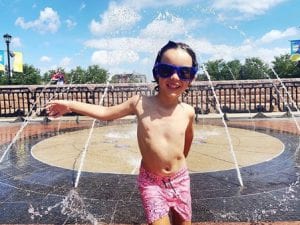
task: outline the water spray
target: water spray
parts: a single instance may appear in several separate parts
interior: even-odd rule
[[[81,153],[80,154],[81,156],[78,171],[74,184],[74,188],[77,188],[78,186],[79,181],[83,166],[87,151],[88,151],[89,144],[93,133],[96,121],[96,119],[94,119],[91,127],[89,133],[88,137],[86,141],[83,149]],[[107,83],[106,81],[106,86],[103,94],[101,97],[99,104],[99,105],[103,105],[104,98],[107,94],[110,81],[112,76],[109,76]]]
[[[245,187],[244,186],[240,171],[236,157],[235,153],[233,149],[233,146],[231,137],[229,133],[228,127],[227,125],[221,109],[220,104],[216,95],[213,84],[212,83],[210,76],[206,69],[204,65],[203,64],[202,68],[204,72],[208,79],[212,91],[216,101],[216,105],[218,110],[221,115],[223,124],[224,124],[225,129],[227,137],[229,144],[231,154],[233,158],[234,164],[236,169],[239,182],[241,187]]]

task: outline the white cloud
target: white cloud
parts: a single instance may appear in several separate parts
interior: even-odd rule
[[[114,2],[112,2],[109,6],[108,11],[107,11],[99,17],[101,17],[101,18],[100,22],[97,22],[97,21],[93,19],[90,24],[90,30],[93,34],[98,35],[109,33],[112,33],[116,31],[125,30],[130,28],[140,20],[141,18],[137,11],[133,8],[123,5],[118,5]]]
[[[181,36],[186,33],[185,25],[185,21],[181,18],[175,16],[168,12],[164,12],[166,13],[160,13],[156,19],[147,25],[145,29],[141,30],[140,35],[142,36],[141,37],[162,38],[167,39],[171,39],[177,36]]]
[[[141,59],[141,64],[144,65],[151,65],[155,62],[152,61],[154,60],[148,57],[146,58]]]
[[[249,1],[243,0],[214,0],[212,7],[218,9],[227,11],[230,10],[237,11],[244,14],[251,15],[259,15],[263,14],[268,10],[273,7],[287,0],[253,0]]]
[[[66,23],[68,28],[70,29],[74,28],[77,24],[76,22],[70,19],[66,19],[65,22]]]
[[[92,55],[91,61],[95,64],[98,64],[106,66],[112,66],[117,65],[124,62],[131,63],[135,62],[139,60],[139,57],[137,53],[132,50],[128,50],[124,51],[120,50],[109,51],[103,50],[98,50],[100,51],[95,51]]]
[[[159,8],[167,6],[181,6],[186,5],[190,3],[194,3],[196,1],[192,0],[175,0],[177,1],[171,0],[138,0],[140,1],[132,0],[124,0],[122,3],[122,5],[126,5],[140,10],[146,8]]]
[[[71,58],[67,57],[65,57],[60,61],[59,66],[63,68],[68,69],[71,64],[71,60],[72,62]]]
[[[113,38],[93,39],[89,40],[84,43],[86,47],[91,48],[93,48],[103,50],[117,50],[128,51],[133,50],[136,52],[142,52],[149,53],[157,52],[161,45],[165,44],[165,41],[163,40],[147,38],[131,38],[122,37],[118,38]]]
[[[41,33],[45,33],[48,32],[53,33],[57,32],[60,26],[60,21],[58,13],[51,8],[50,7],[46,7],[43,11],[41,11],[38,19],[31,21],[26,22],[24,18],[19,16],[15,22],[15,25],[19,26],[24,29],[31,29],[36,30]]]
[[[189,25],[185,24],[185,22],[182,18],[174,16],[170,13],[166,12],[158,15],[156,19],[147,25],[140,33],[137,37],[127,37],[121,36],[116,38],[112,37],[106,38],[92,39],[88,40],[84,43],[85,47],[97,49],[100,51],[95,52],[92,57],[92,63],[111,65],[113,65],[113,62],[109,62],[113,59],[119,64],[128,62],[132,62],[141,58],[138,54],[142,54],[144,53],[153,55],[156,54],[161,47],[163,45],[169,40],[174,38],[178,39],[185,35],[190,27],[194,26],[195,22],[190,21]],[[135,54],[130,55],[134,50]]]
[[[13,47],[21,47],[22,45],[21,41],[19,37],[13,37],[11,41]]]
[[[85,2],[82,2],[79,9],[81,12],[84,8],[85,10],[86,5]]]
[[[254,56],[261,58],[263,60],[268,63],[271,63],[271,61],[274,61],[274,57],[277,56],[290,53],[288,52],[290,51],[286,48],[282,48],[277,47],[273,48],[267,48],[269,49],[263,48],[259,48],[257,51],[253,50]]]
[[[258,43],[254,41],[249,41],[245,42],[238,46],[234,46],[223,44],[215,44],[206,39],[190,39],[185,42],[189,43],[196,53],[200,64],[209,60],[223,59],[226,61],[237,59],[242,61],[246,58],[257,57],[268,63],[274,60],[274,56],[278,56],[283,54],[287,54],[289,51],[289,47],[285,48],[275,47],[267,47],[263,45],[256,44]]]
[[[284,39],[285,39],[299,35],[300,35],[300,33],[299,28],[294,27],[290,27],[283,31],[277,30],[272,30],[264,35],[260,40],[258,40],[259,42],[264,43],[269,43],[277,40]]]
[[[152,66],[158,51],[166,42],[164,39],[136,38],[111,38],[109,39],[96,39],[90,40],[85,43],[86,47],[98,49],[100,50],[94,52],[91,60],[93,64],[97,64],[114,67],[123,63],[128,64],[138,62],[139,66],[144,65]],[[257,41],[253,41],[249,40],[238,46],[235,46],[223,44],[217,44],[203,38],[188,38],[180,40],[187,43],[196,51],[199,62],[202,63],[208,60],[223,59],[227,61],[236,59],[243,60],[250,57],[258,57],[267,62],[274,60],[274,56],[288,53],[289,48],[268,47],[264,45],[260,45]]]
[[[141,38],[106,38],[101,39],[95,39],[89,40],[85,43],[85,47],[95,49],[99,49],[94,52],[91,58],[91,64],[98,64],[104,67],[110,71],[116,71],[116,68],[123,68],[123,72],[125,71],[132,71],[132,69],[128,69],[133,66],[136,71],[143,72],[147,74],[151,71],[150,67],[151,67],[155,59],[155,55],[161,47],[165,42],[164,40]],[[153,58],[150,60],[145,60],[146,57]],[[120,69],[119,72],[122,72]]]
[[[46,56],[42,56],[40,59],[41,62],[51,62],[52,58],[51,60],[51,57]]]
[[[200,63],[202,63],[210,59],[223,59],[227,61],[236,59],[241,60],[251,57],[258,57],[267,62],[274,60],[274,56],[288,53],[289,47],[284,48],[266,45],[272,41],[290,37],[297,35],[297,28],[289,28],[283,31],[270,31],[257,40],[252,40],[246,36],[245,32],[241,31],[238,25],[227,25],[232,32],[239,32],[239,36],[242,36],[246,41],[240,43],[228,44],[222,44],[214,43],[213,40],[203,38],[205,31],[200,36],[196,37],[199,26],[204,21],[196,21],[191,17],[184,19],[177,15],[166,11],[160,11],[159,15],[152,21],[145,25],[138,35],[134,37],[123,36],[94,39],[87,40],[84,44],[85,47],[97,50],[92,55],[91,60],[93,64],[99,64],[115,68],[119,66],[123,67],[127,64],[131,64],[136,65],[143,69],[152,66],[158,51],[169,40],[178,40],[188,43],[197,53]],[[264,13],[284,0],[278,0],[268,1],[264,0],[248,2],[249,9],[244,8],[247,2],[239,0],[216,0],[212,3],[219,7],[215,9],[226,11],[231,10],[253,15]],[[113,2],[106,13],[102,14],[102,18],[100,22],[94,21],[95,25],[94,34],[100,34],[97,29],[102,30],[103,34],[122,29],[118,26],[124,22],[119,20],[124,17],[119,15],[115,20],[111,19],[115,9],[121,8],[124,6],[117,6]],[[134,12],[139,12],[140,8],[135,10],[129,3],[126,7]],[[142,0],[138,3],[145,6],[151,2],[147,0]],[[133,20],[128,24],[127,28],[131,26],[139,20]],[[155,4],[168,4],[165,2],[161,2],[155,1]]]

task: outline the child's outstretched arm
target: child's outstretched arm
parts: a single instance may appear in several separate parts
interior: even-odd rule
[[[49,102],[46,107],[47,111],[49,117],[53,117],[55,118],[63,115],[70,112],[74,112],[83,115],[92,117],[96,119],[103,120],[112,120],[120,118],[128,115],[132,115],[136,113],[135,107],[140,96],[133,96],[126,101],[118,105],[108,107],[97,105],[79,102],[78,101],[56,100]]]

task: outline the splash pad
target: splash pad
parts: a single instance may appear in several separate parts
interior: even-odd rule
[[[86,162],[82,170],[86,172],[120,174],[137,174],[140,163],[140,155],[136,138],[136,123],[129,124],[99,127],[94,130],[86,157]],[[187,158],[190,172],[195,173],[213,172],[234,169],[234,164],[229,153],[224,128],[219,126],[205,125],[195,125],[195,136],[188,159]],[[79,156],[88,135],[89,129],[71,132],[46,139],[33,146],[32,151],[33,157],[40,161],[53,166],[68,169],[74,169],[78,170],[78,164],[74,163],[75,159]],[[266,134],[238,128],[230,128],[229,131],[233,139],[233,146],[236,152],[240,168],[241,167],[249,166],[271,160],[281,154],[284,149],[284,144],[278,139]]]
[[[145,223],[143,212],[135,180],[140,158],[135,144],[135,123],[116,124],[112,123],[104,127],[102,123],[97,125],[91,141],[90,150],[87,155],[84,169],[77,189],[73,188],[76,171],[76,161],[87,133],[86,128],[90,127],[92,121],[82,121],[78,124],[74,121],[65,121],[57,122],[53,121],[47,125],[32,122],[26,128],[31,131],[17,142],[1,166],[1,210],[0,223],[55,223],[59,224],[72,223],[128,223]],[[245,186],[241,188],[238,181],[235,170],[224,139],[222,140],[224,129],[218,120],[205,119],[196,125],[195,140],[188,160],[192,183],[193,209],[193,222],[212,221],[216,222],[261,221],[299,221],[299,170],[296,153],[299,143],[299,135],[294,129],[291,119],[281,119],[261,120],[232,119],[228,122]],[[2,131],[6,134],[13,130],[14,124],[4,124]],[[99,166],[96,171],[92,171],[89,166],[95,169],[95,165]],[[283,130],[276,125],[283,124]],[[255,131],[252,127],[251,123],[255,123]]]

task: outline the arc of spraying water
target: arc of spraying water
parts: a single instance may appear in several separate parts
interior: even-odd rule
[[[70,78],[70,81],[66,88],[66,93],[67,94],[69,93],[71,85],[73,84],[73,74]],[[55,99],[58,94],[58,92],[54,92],[54,94],[51,98],[47,99],[46,103],[44,104],[46,105],[53,99]],[[57,127],[57,132],[61,131],[60,130],[62,119],[62,117],[60,117],[59,120]],[[65,91],[64,91],[65,89],[62,89],[64,90],[60,92],[60,93],[64,93]]]
[[[272,71],[275,75],[277,79],[280,83],[282,87],[293,104],[297,106],[297,105],[294,101],[290,95],[290,94],[280,78],[276,72],[272,67],[271,69]],[[281,95],[279,90],[270,77],[264,70],[263,72],[265,77],[269,79],[273,85],[276,91],[279,95],[280,99],[284,102],[285,102],[285,100],[282,95]],[[287,103],[287,108],[290,113],[291,113],[292,119],[293,119],[298,130],[300,133],[300,126],[294,115],[293,111],[291,109]],[[256,63],[254,62],[253,64],[259,68],[260,66]],[[297,108],[296,106],[297,112],[299,112],[298,106]]]
[[[237,80],[236,79],[236,78],[231,69],[227,64],[225,61],[225,65],[229,71],[232,77],[236,83],[236,85],[239,91],[242,100],[245,105],[246,103],[247,108],[246,108],[249,114],[250,119],[252,117],[250,108],[249,107],[249,100],[248,102],[246,98],[244,93],[242,96],[241,92],[242,93],[241,87]],[[254,130],[256,130],[256,126],[253,120],[251,120],[252,128],[253,126]],[[223,59],[222,61],[224,61]]]
[[[233,147],[232,141],[228,128],[227,124],[223,115],[223,113],[221,109],[220,104],[217,97],[216,98],[216,93],[214,89],[214,87],[212,83],[211,78],[205,67],[205,65],[202,65],[202,68],[204,72],[208,79],[212,91],[216,101],[217,108],[221,115],[223,124],[225,128],[226,133],[228,142],[229,142],[229,146],[231,154],[233,158],[234,163],[236,170],[238,179],[241,187],[243,187],[244,186],[242,178],[240,171],[235,153]]]
[[[294,114],[289,106],[287,104],[287,108],[289,112],[290,112],[292,117],[299,132],[300,132],[300,124],[299,126],[298,122],[295,117]],[[284,101],[284,99],[280,93],[278,88],[277,88],[275,84],[274,85],[275,88],[277,93],[279,93],[279,95],[282,101]]]
[[[276,77],[276,78],[280,83],[287,95],[292,103],[292,104],[296,106],[296,111],[299,113],[300,112],[295,101],[294,101],[286,87],[277,73],[274,69],[275,68],[271,67],[272,72],[273,72]]]
[[[19,137],[22,133],[25,128],[28,124],[30,120],[36,116],[37,112],[33,112],[33,110],[37,104],[37,103],[41,97],[44,91],[50,85],[51,81],[49,81],[38,96],[35,102],[33,103],[31,108],[27,114],[27,115],[19,130],[17,132],[13,139],[7,147],[2,155],[0,159],[0,163],[2,163],[5,157],[6,156],[13,145],[18,139]],[[40,107],[43,108],[44,106]],[[67,90],[69,90],[68,88]],[[51,98],[50,99],[51,101]]]
[[[77,188],[79,183],[79,181],[83,166],[85,160],[86,154],[87,153],[90,141],[91,138],[94,130],[95,122],[96,124],[96,119],[94,119],[90,129],[88,137],[86,141],[83,149],[80,155],[81,155],[80,160],[79,166],[76,178],[74,184],[74,188]],[[99,104],[100,105],[102,105],[104,100],[104,98],[107,94],[108,89],[111,78],[111,76],[109,76],[107,83],[106,81],[106,86],[103,94],[101,97]]]

